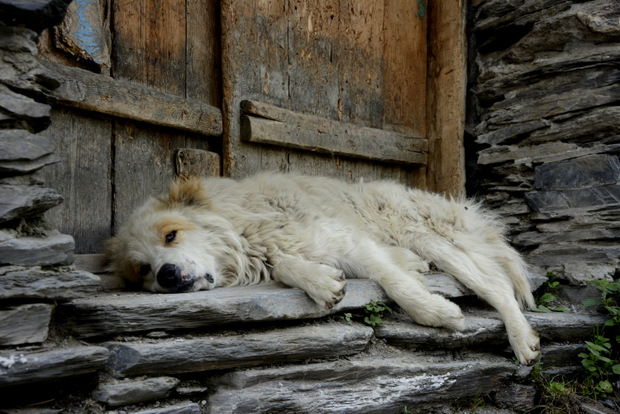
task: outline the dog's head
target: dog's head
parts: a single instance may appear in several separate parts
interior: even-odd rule
[[[199,178],[182,182],[173,183],[168,198],[150,199],[132,215],[116,236],[107,241],[106,252],[109,269],[132,284],[154,292],[187,292],[214,288],[224,283],[221,266],[217,258],[227,254],[229,244],[226,239],[229,235],[228,223],[222,223],[222,219],[209,210],[209,202]]]

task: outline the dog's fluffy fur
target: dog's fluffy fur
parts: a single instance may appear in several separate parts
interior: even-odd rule
[[[256,284],[273,280],[302,289],[319,305],[330,309],[342,299],[345,285],[344,276],[376,280],[395,302],[420,324],[461,330],[464,326],[463,314],[457,305],[441,296],[429,292],[422,280],[430,262],[455,277],[498,310],[506,326],[510,342],[520,363],[528,363],[538,358],[538,338],[521,311],[522,304],[533,308],[534,304],[524,263],[517,252],[506,243],[501,227],[491,215],[472,202],[456,202],[437,195],[385,181],[351,184],[328,178],[273,174],[260,174],[238,182],[223,178],[195,179],[173,183],[168,197],[150,200],[135,212],[116,237],[108,242],[108,256],[112,270],[148,290],[159,292],[185,292],[227,286]]]

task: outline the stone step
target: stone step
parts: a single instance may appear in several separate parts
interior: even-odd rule
[[[17,237],[9,231],[4,230],[0,230],[0,264],[15,265],[37,266],[66,265],[73,263],[73,254],[75,246],[74,240],[72,236],[61,234],[57,230],[50,231],[43,237]]]
[[[33,304],[27,304],[0,309],[0,346],[17,345],[40,343],[47,339],[53,306],[47,304],[35,303]]]
[[[155,330],[190,329],[244,322],[259,322],[318,318],[333,314],[362,308],[371,301],[382,302],[390,302],[383,289],[371,280],[348,280],[345,297],[337,306],[330,310],[323,309],[314,303],[303,291],[273,284],[244,287],[221,288],[214,290],[179,294],[127,293],[104,293],[85,298],[77,299],[61,305],[58,310],[62,326],[73,335],[82,338],[102,337],[121,334],[140,333]],[[467,296],[473,294],[450,276],[443,274],[429,274],[426,282],[431,292],[450,298]]]
[[[470,347],[484,345],[507,344],[507,335],[504,325],[497,312],[474,310],[465,313],[465,330],[457,331],[422,326],[415,324],[410,320],[386,320],[375,328],[375,335],[395,345],[410,348],[437,348],[446,349]],[[526,317],[534,329],[538,331],[541,339],[546,340],[564,341],[579,340],[590,337],[598,325],[604,324],[608,317],[599,314],[583,313],[567,313],[557,312],[543,313],[525,312]],[[405,315],[399,319],[409,319]]]
[[[102,344],[110,350],[111,355],[106,367],[116,377],[148,375],[168,375],[218,370],[315,358],[325,358],[361,353],[371,342],[373,335],[401,349],[424,350],[447,350],[465,348],[493,348],[494,352],[506,350],[506,355],[512,355],[503,324],[496,313],[483,311],[466,315],[466,329],[460,332],[439,328],[431,328],[401,321],[388,319],[373,329],[366,325],[334,321],[317,323],[313,325],[264,330],[258,332],[248,331],[237,333],[210,333],[185,337],[169,337],[158,332],[163,339],[150,338],[131,338],[118,342],[109,342]],[[528,313],[527,317],[545,340],[580,341],[590,336],[597,325],[603,324],[607,319],[602,315],[553,313],[536,314]]]
[[[358,353],[364,350],[373,336],[372,328],[358,324],[345,324],[334,322],[313,325],[292,327],[251,333],[209,335],[191,338],[177,338],[162,340],[149,339],[127,342],[111,342],[102,344],[110,350],[110,358],[107,364],[108,369],[115,377],[147,375],[169,375],[217,370],[316,358],[336,357]]]
[[[17,299],[68,300],[92,295],[98,290],[100,281],[99,277],[88,272],[63,268],[58,270],[44,269],[40,267],[10,266],[0,267],[0,299],[8,300]]]
[[[407,412],[426,412],[427,408],[439,405],[447,406],[456,399],[478,394],[482,390],[489,392],[501,389],[509,378],[519,375],[527,375],[529,370],[524,371],[505,358],[479,354],[470,354],[464,358],[447,356],[435,357],[423,354],[409,354],[400,356],[387,356],[373,355],[329,362],[268,368],[247,369],[226,374],[214,381],[218,384],[217,391],[209,399],[210,413],[282,412],[327,413],[402,413],[407,407]]]
[[[40,382],[55,381],[61,378],[72,377],[95,372],[101,370],[108,359],[109,352],[106,348],[97,346],[77,346],[43,351],[0,350],[0,387],[2,387]]]

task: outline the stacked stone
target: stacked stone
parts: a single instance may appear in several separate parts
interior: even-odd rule
[[[79,375],[101,367],[107,356],[107,349],[79,347],[60,350],[50,344],[48,338],[54,307],[57,302],[84,296],[95,291],[100,283],[97,276],[72,269],[74,242],[71,236],[61,234],[49,226],[43,217],[44,212],[62,202],[62,197],[55,190],[45,187],[38,172],[46,166],[60,161],[50,141],[37,133],[46,129],[50,124],[50,91],[58,86],[58,82],[44,71],[37,61],[37,42],[39,34],[44,28],[60,22],[70,0],[44,1],[16,1],[0,0],[0,374],[10,385],[58,379],[58,366],[65,364],[69,368],[62,376]],[[29,375],[12,376],[13,367],[25,367]]]
[[[620,21],[620,3],[614,0],[595,0],[580,2],[561,0],[530,0],[516,1],[490,0],[482,3],[474,10],[472,30],[472,49],[476,54],[471,70],[475,103],[470,109],[470,131],[476,141],[477,161],[475,174],[469,177],[471,191],[476,191],[484,201],[503,216],[516,237],[512,241],[525,252],[527,260],[541,272],[560,271],[572,283],[579,284],[591,279],[612,277],[618,272],[620,252],[620,184],[618,153],[620,146]]]

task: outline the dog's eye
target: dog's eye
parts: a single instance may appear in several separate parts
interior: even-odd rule
[[[165,243],[168,244],[169,244],[174,241],[175,237],[176,237],[177,231],[175,230],[176,231],[172,231],[165,236]]]
[[[151,270],[151,266],[147,264],[145,264],[140,266],[138,272],[141,277],[145,277]]]

